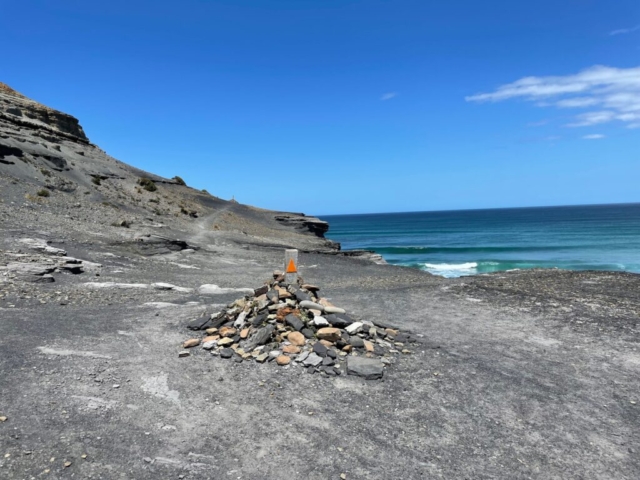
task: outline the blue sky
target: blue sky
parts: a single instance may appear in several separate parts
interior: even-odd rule
[[[3,55],[0,79],[28,96],[78,117],[92,141],[120,160],[167,177],[181,175],[188,184],[219,196],[266,208],[322,214],[480,208],[640,201],[640,1],[546,0],[535,2],[451,0],[446,2],[394,1],[119,1],[100,2],[23,0],[2,2],[3,30]]]

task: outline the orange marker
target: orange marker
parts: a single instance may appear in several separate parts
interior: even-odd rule
[[[290,259],[286,271],[286,273],[296,273],[297,271],[295,264],[293,259]]]

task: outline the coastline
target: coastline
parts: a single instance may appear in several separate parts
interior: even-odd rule
[[[2,156],[0,164],[0,386],[0,476],[9,480],[46,475],[55,478],[238,478],[259,480],[277,478],[417,479],[422,478],[638,478],[640,474],[640,352],[639,348],[640,276],[623,273],[529,270],[447,279],[414,269],[376,263],[370,254],[342,252],[322,235],[328,226],[314,217],[270,211],[230,202],[121,163],[58,128],[72,127],[78,139],[81,127],[61,114],[53,117],[61,125],[22,125],[8,115],[0,116]],[[296,365],[225,360],[197,347],[181,358],[182,344],[194,334],[186,328],[190,321],[225,307],[283,269],[283,249],[298,248],[300,274],[334,304],[344,307],[357,318],[395,326],[416,336],[420,342],[386,366],[381,380],[370,381],[347,375],[310,374]],[[13,103],[9,97],[0,95],[0,109]],[[26,102],[24,108],[44,108]]]
[[[494,209],[424,212],[405,212],[381,214],[326,216],[322,219],[332,222],[327,234],[331,239],[341,242],[343,249],[370,249],[383,256],[388,263],[420,269],[444,277],[455,277],[521,269],[552,268],[581,271],[587,270],[640,272],[640,203],[559,207]]]
[[[216,478],[231,471],[244,478],[337,478],[344,472],[348,478],[499,477],[550,478],[571,471],[573,476],[633,478],[640,470],[636,449],[640,446],[640,420],[637,403],[639,357],[637,350],[640,277],[631,274],[543,270],[447,279],[410,269],[376,264],[365,258],[312,252],[300,254],[300,270],[305,279],[321,286],[323,294],[364,318],[391,323],[421,336],[420,346],[389,367],[381,381],[309,375],[299,368],[224,361],[200,349],[184,360],[177,357],[181,342],[190,336],[184,325],[203,311],[233,301],[239,292],[209,295],[195,293],[203,283],[229,288],[255,288],[281,264],[282,251],[252,243],[211,247],[183,237],[199,249],[144,257],[124,245],[116,245],[75,232],[56,232],[50,245],[75,251],[73,255],[103,264],[99,277],[59,275],[51,285],[2,285],[2,368],[3,414],[9,418],[0,428],[18,428],[16,437],[4,437],[3,448],[12,458],[2,464],[8,479],[49,468],[49,457],[67,460],[84,476],[126,471],[138,479],[185,475],[197,478]],[[96,293],[84,285],[89,282],[148,284],[160,281],[195,290],[191,294],[170,290],[103,289]],[[16,246],[17,235],[38,235],[16,222],[3,236],[4,251]],[[5,301],[15,286],[30,296],[9,309]],[[64,467],[54,462],[53,469],[61,476]],[[69,300],[63,306],[56,291]]]

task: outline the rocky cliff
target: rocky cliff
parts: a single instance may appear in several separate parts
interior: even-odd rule
[[[3,184],[2,197],[24,207],[37,208],[50,214],[45,219],[56,218],[59,225],[68,222],[68,210],[73,209],[76,226],[83,221],[94,228],[107,230],[101,233],[109,237],[138,237],[148,235],[179,236],[210,244],[229,242],[259,244],[269,247],[295,247],[309,251],[336,251],[340,246],[323,238],[329,226],[319,219],[303,215],[269,211],[227,201],[189,187],[179,177],[168,179],[135,168],[111,157],[90,142],[78,120],[73,116],[50,108],[30,99],[5,84],[0,83],[0,180]],[[126,226],[128,231],[116,230]]]
[[[51,140],[51,134],[65,137],[83,143],[88,143],[88,139],[85,134],[77,119],[70,115],[50,108],[36,102],[26,97],[0,81],[0,114],[3,119],[16,126],[29,129],[31,134],[47,140]]]

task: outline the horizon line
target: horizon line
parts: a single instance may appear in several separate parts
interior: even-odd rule
[[[452,209],[430,210],[395,211],[387,212],[352,213],[344,214],[315,214],[311,215],[319,218],[335,216],[353,216],[376,215],[389,215],[400,214],[423,213],[434,213],[457,212],[480,211],[507,210],[530,209],[555,208],[587,207],[608,206],[623,206],[640,205],[640,201],[635,202],[598,203],[582,204],[548,205],[523,206],[517,207],[495,207],[473,208]]]

